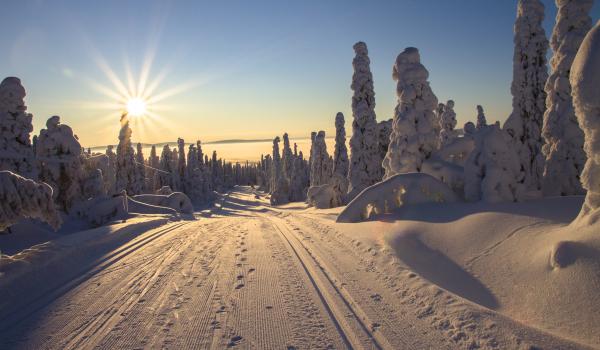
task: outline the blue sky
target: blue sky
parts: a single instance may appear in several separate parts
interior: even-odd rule
[[[479,0],[309,1],[101,1],[39,1],[11,1],[2,5],[0,46],[4,48],[0,68],[3,76],[20,76],[28,92],[27,101],[37,133],[50,115],[60,115],[63,122],[72,126],[84,145],[115,143],[118,129],[118,108],[106,107],[115,101],[92,86],[101,85],[117,91],[102,68],[102,61],[127,85],[127,66],[136,81],[145,59],[154,56],[148,81],[163,75],[153,94],[166,97],[149,108],[157,116],[134,122],[134,139],[146,142],[173,141],[178,135],[187,139],[262,138],[288,132],[295,137],[308,136],[311,130],[322,129],[332,133],[335,112],[344,111],[349,129],[353,46],[356,41],[365,41],[369,48],[376,93],[378,119],[391,119],[396,100],[391,68],[397,54],[408,46],[419,47],[423,64],[429,69],[431,86],[439,100],[455,99],[459,125],[476,117],[475,104],[483,104],[489,120],[505,120],[511,109],[510,84],[512,76],[513,28],[517,1]],[[546,8],[545,32],[550,35],[556,13],[554,1],[544,1]],[[591,13],[594,23],[600,16],[600,6],[596,4]]]

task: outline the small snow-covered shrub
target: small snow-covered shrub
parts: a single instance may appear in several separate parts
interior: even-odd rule
[[[318,209],[325,209],[334,207],[339,205],[334,205],[334,201],[335,195],[333,185],[329,184],[325,184],[317,186],[312,186],[308,189],[307,198],[308,204]]]
[[[433,202],[455,202],[461,200],[447,185],[430,175],[422,173],[404,173],[395,175],[385,180],[367,188],[351,201],[339,215],[336,222],[357,222],[369,219],[372,215],[389,213],[405,205]]]
[[[579,49],[571,69],[570,81],[573,91],[573,100],[579,124],[585,135],[584,149],[587,155],[587,160],[581,175],[581,181],[583,188],[587,190],[586,197],[577,221],[584,224],[592,224],[600,221],[600,90],[597,85],[600,80],[600,20],[586,36]]]
[[[89,199],[78,203],[74,208],[74,212],[80,217],[94,226],[100,226],[112,221],[119,220],[125,220],[128,216],[127,197],[124,192],[114,196],[101,196]]]
[[[39,183],[8,171],[0,171],[0,230],[3,230],[22,219],[29,218],[39,219],[47,223],[56,230],[62,223],[61,219],[55,207],[52,194],[52,188],[48,185],[44,183]]]

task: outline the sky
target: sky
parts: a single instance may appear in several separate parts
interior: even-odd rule
[[[38,133],[49,116],[60,115],[62,123],[71,126],[85,147],[117,143],[119,113],[125,108],[118,100],[123,91],[136,95],[143,89],[149,97],[148,115],[132,119],[133,141],[152,143],[176,140],[178,136],[187,140],[255,139],[270,138],[287,131],[294,138],[309,137],[311,130],[324,130],[332,137],[336,112],[344,112],[348,135],[351,128],[351,89],[353,44],[359,40],[367,43],[375,85],[377,120],[392,118],[396,102],[395,85],[390,73],[396,57],[406,46],[419,47],[422,62],[429,71],[432,89],[440,101],[454,100],[459,125],[476,118],[476,104],[484,106],[488,121],[505,120],[511,109],[510,83],[512,79],[513,27],[517,1],[501,0],[285,1],[111,1],[46,1],[8,0],[0,15],[0,45],[3,49],[0,66],[3,76],[18,76],[27,90],[26,105],[34,117],[34,132]],[[546,11],[545,30],[550,37],[556,14],[554,1],[544,0]],[[600,5],[597,1],[590,14],[594,23],[600,18]]]

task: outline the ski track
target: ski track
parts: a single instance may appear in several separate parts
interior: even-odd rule
[[[499,330],[502,320],[448,292],[423,280],[393,257],[383,243],[368,247],[336,231],[332,224],[318,215],[268,207],[255,199],[253,191],[241,190],[224,197],[221,207],[211,218],[170,224],[143,233],[96,262],[90,262],[90,268],[58,288],[33,296],[26,307],[16,305],[11,309],[10,318],[0,322],[0,349],[83,349],[98,348],[155,349],[218,349],[227,348],[260,349],[475,349],[529,348],[536,345],[523,340],[521,335]],[[246,210],[239,210],[243,201]],[[227,201],[234,203],[228,210]]]

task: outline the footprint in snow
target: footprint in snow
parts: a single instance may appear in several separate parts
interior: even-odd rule
[[[231,338],[229,344],[228,342],[228,347],[232,347],[237,345],[242,341],[243,337],[238,335],[235,336]]]

